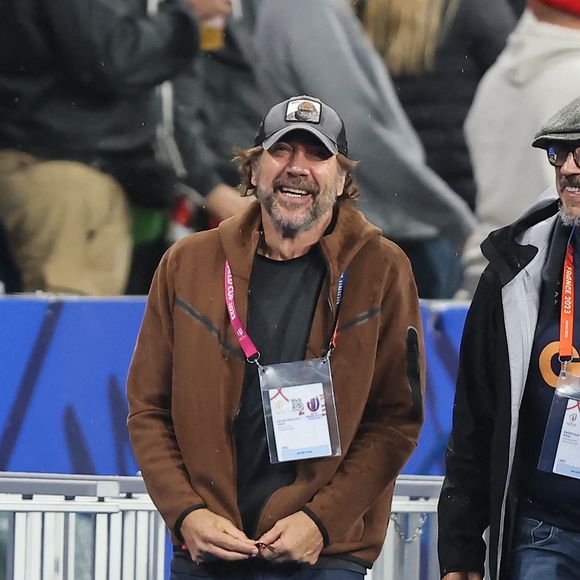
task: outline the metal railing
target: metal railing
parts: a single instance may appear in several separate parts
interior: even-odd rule
[[[163,522],[147,494],[142,479],[137,477],[91,476],[46,474],[0,473],[0,580],[162,580],[164,576],[165,530]],[[442,477],[426,476],[400,476],[396,482],[390,526],[381,556],[367,576],[367,580],[435,580],[439,578],[436,550],[437,532],[435,513],[442,482]]]
[[[162,580],[164,576],[165,530],[163,522],[146,492],[142,479],[137,477],[106,477],[66,475],[5,473],[0,476],[0,580],[15,580]]]
[[[397,478],[392,506],[391,520],[381,555],[367,576],[367,580],[439,580],[440,576],[437,555],[437,531],[436,510],[443,480],[440,476],[403,476]]]

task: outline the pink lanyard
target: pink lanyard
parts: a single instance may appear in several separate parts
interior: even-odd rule
[[[229,262],[226,260],[224,268],[224,280],[225,300],[230,321],[240,345],[245,355],[248,362],[255,363],[260,367],[259,361],[260,353],[247,333],[239,318],[235,305],[233,278]],[[336,345],[336,337],[338,329],[338,317],[343,296],[343,291],[345,279],[345,272],[343,272],[340,277],[338,285],[336,306],[335,319],[327,356],[328,358]]]
[[[259,352],[247,333],[239,318],[235,305],[234,296],[234,290],[233,279],[230,266],[226,259],[224,273],[225,278],[224,283],[226,305],[231,324],[242,349],[246,357],[249,362],[257,362],[259,358]]]
[[[564,263],[562,279],[561,302],[560,334],[559,353],[559,359],[565,372],[566,365],[573,360],[573,331],[574,325],[575,291],[574,254],[572,243],[572,238],[575,229],[574,225],[570,234],[567,245]]]

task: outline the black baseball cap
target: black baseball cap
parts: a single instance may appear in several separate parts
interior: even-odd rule
[[[348,156],[348,148],[344,124],[337,112],[317,98],[303,95],[292,97],[275,105],[267,112],[260,125],[255,138],[255,146],[261,145],[266,151],[270,148],[285,135],[296,130],[304,130],[316,136],[334,156],[338,153]]]

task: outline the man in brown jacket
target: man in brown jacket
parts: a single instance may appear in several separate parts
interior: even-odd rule
[[[420,315],[414,279],[407,258],[353,207],[358,191],[352,177],[344,124],[336,112],[316,98],[301,96],[274,105],[261,122],[254,148],[239,153],[243,195],[255,195],[258,201],[240,215],[222,222],[217,229],[198,233],[175,244],[165,255],[155,275],[128,379],[129,426],[133,447],[151,496],[173,534],[172,580],[195,577],[336,580],[359,580],[380,553],[386,532],[395,480],[415,446],[423,418],[424,365]]]

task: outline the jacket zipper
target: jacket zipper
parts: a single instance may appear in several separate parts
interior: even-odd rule
[[[236,430],[236,425],[238,421],[242,403],[244,392],[245,376],[247,363],[244,356],[244,364],[242,376],[242,384],[239,397],[233,416],[231,420],[230,431],[232,451],[233,473],[235,480],[234,490],[235,504],[238,505],[237,475],[238,469],[237,459]]]

